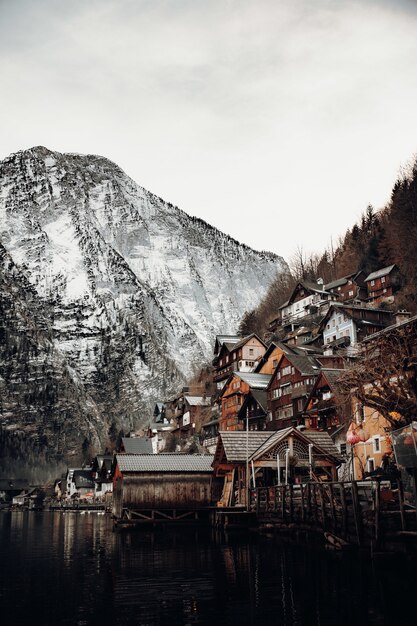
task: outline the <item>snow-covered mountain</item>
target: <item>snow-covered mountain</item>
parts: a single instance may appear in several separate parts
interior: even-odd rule
[[[90,155],[62,154],[38,147],[11,155],[0,163],[0,334],[0,376],[1,412],[0,445],[14,457],[33,449],[47,461],[66,453],[77,455],[80,448],[104,446],[108,434],[147,422],[151,403],[175,391],[194,370],[210,358],[215,333],[234,332],[243,314],[261,299],[277,272],[288,271],[286,263],[274,254],[255,251],[157,197],[132,181],[117,165],[102,157]]]

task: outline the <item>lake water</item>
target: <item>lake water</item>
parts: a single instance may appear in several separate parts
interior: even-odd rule
[[[398,557],[374,564],[369,558],[331,552],[318,548],[288,544],[272,536],[237,534],[227,537],[205,530],[185,529],[124,532],[112,532],[112,523],[108,517],[96,514],[33,512],[0,512],[0,624],[4,626],[20,624],[50,626],[64,625],[167,626],[206,624],[223,626],[246,625],[345,625],[386,624],[392,626],[405,626],[417,623],[416,601],[417,583],[416,566]]]

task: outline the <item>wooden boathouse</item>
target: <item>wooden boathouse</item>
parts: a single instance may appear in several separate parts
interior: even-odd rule
[[[113,475],[113,515],[116,527],[131,526],[142,523],[178,522],[195,521],[199,520],[212,504],[212,467],[213,455],[167,454],[160,454],[116,454]]]

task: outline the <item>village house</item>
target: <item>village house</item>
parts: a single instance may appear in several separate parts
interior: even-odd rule
[[[214,351],[215,357],[213,361],[213,365],[215,369],[214,380],[219,391],[222,389],[229,376],[233,372],[253,372],[258,362],[266,352],[267,346],[257,335],[253,334],[243,338],[239,337],[236,342],[236,336],[217,336]]]
[[[321,322],[320,327],[323,337],[323,344],[325,348],[347,348],[347,354],[355,354],[355,346],[367,336],[387,326],[392,323],[392,313],[384,309],[378,309],[362,306],[337,304],[333,304]]]
[[[368,301],[374,306],[383,302],[391,304],[395,302],[395,295],[401,287],[401,275],[398,267],[394,264],[380,269],[371,273],[366,277],[365,281],[368,293]]]
[[[365,273],[361,270],[359,271],[345,276],[326,284],[324,287],[325,290],[330,292],[335,295],[340,302],[349,302],[364,301],[368,298],[368,293],[365,281]]]
[[[382,468],[384,456],[392,454],[392,446],[389,434],[391,430],[391,426],[387,420],[378,412],[374,409],[363,405],[353,399],[354,422],[355,426],[354,432],[357,434],[357,439],[353,441],[350,448],[353,462],[353,480],[362,480],[367,474],[372,473],[377,469]]]
[[[95,498],[104,498],[112,493],[113,483],[111,474],[113,458],[113,454],[102,454],[95,457],[92,464],[92,477],[94,481],[94,494]]]
[[[265,430],[268,413],[268,399],[266,389],[261,389],[251,388],[246,396],[238,413],[238,418],[241,423],[241,429],[247,428],[250,430]]]
[[[201,431],[204,420],[207,416],[211,416],[211,398],[204,393],[201,395],[189,395],[188,391],[182,394],[177,403],[176,421],[177,425],[172,432],[175,437],[179,439],[186,439],[192,434]]]
[[[320,372],[312,389],[307,399],[304,414],[304,424],[307,429],[314,429],[327,432],[331,437],[336,446],[345,459],[348,452],[348,445],[346,441],[346,433],[349,425],[352,420],[352,405],[350,395],[344,391],[339,383],[339,378],[343,373],[343,369],[331,369],[323,367]]]
[[[94,495],[95,486],[91,468],[68,468],[66,476],[66,497],[69,498],[92,498]]]
[[[267,389],[268,393],[268,402],[269,420],[267,424],[267,430],[277,430],[302,423],[302,417],[307,398],[313,387],[321,367],[320,363],[315,357],[295,354],[283,354],[271,378]]]
[[[220,395],[221,410],[219,420],[219,430],[239,430],[243,428],[243,424],[242,419],[239,419],[239,415],[246,398],[251,391],[265,391],[271,378],[269,374],[234,372],[229,377]]]
[[[325,289],[322,282],[312,283],[314,282],[300,281],[295,287],[288,301],[281,305],[280,310],[281,322],[282,326],[287,326],[294,322],[299,321],[300,319],[313,314],[321,316],[326,313],[332,301],[336,300],[337,296]]]

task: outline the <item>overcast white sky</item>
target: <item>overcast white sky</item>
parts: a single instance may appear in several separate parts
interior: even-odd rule
[[[321,250],[356,221],[369,202],[379,209],[387,200],[399,170],[417,151],[417,0],[0,0],[0,159],[15,151],[39,145],[63,152],[97,153],[114,160],[142,186],[257,249],[267,249],[289,257],[298,245],[308,250]]]

